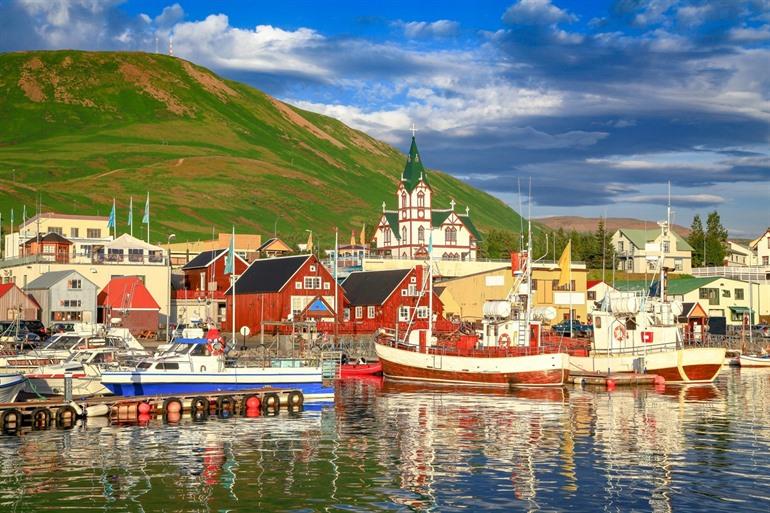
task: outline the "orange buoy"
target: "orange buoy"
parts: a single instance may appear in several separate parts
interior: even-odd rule
[[[259,408],[247,408],[245,412],[245,416],[249,418],[252,418],[260,416],[260,412],[261,413]]]
[[[610,379],[608,379],[606,383],[607,389],[608,391],[612,391],[614,390],[616,386],[616,382],[614,380]]]
[[[664,377],[659,375],[656,375],[654,379],[654,383],[657,385],[665,385],[666,381]]]
[[[164,418],[165,418],[166,422],[171,423],[176,423],[180,421],[181,415],[180,411],[174,412],[169,411]]]
[[[137,412],[141,415],[145,414],[149,414],[151,410],[151,408],[150,404],[146,402],[139,403]]]
[[[147,412],[143,413],[139,412],[141,413],[138,416],[138,422],[141,424],[147,424],[149,423],[151,419],[151,415]],[[141,404],[145,404],[147,403],[143,403]]]

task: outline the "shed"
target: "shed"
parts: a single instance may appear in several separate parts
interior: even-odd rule
[[[14,283],[0,284],[0,320],[6,321],[18,319],[27,320],[37,320],[40,312],[40,307],[35,300],[26,294]]]
[[[98,310],[98,321],[107,324],[116,324],[121,327],[127,328],[134,336],[150,336],[157,332],[160,323],[159,316],[160,306],[152,296],[139,277],[135,276],[112,278],[97,296]]]

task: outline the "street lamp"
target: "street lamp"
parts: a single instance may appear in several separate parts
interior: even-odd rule
[[[167,255],[169,272],[168,293],[167,311],[166,324],[166,339],[167,343],[170,339],[169,334],[169,329],[171,310],[171,300],[172,278],[171,252],[170,243],[176,237],[173,233],[168,235],[167,242]]]
[[[308,229],[305,229],[305,232],[307,232],[310,234],[309,239],[311,243],[311,247],[309,249],[310,254],[313,254],[313,247],[315,243],[314,242],[312,238],[312,230]]]

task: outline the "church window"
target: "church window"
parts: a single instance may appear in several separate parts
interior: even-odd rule
[[[424,243],[425,241],[425,230],[423,226],[420,226],[418,229],[418,243]]]
[[[402,229],[402,244],[406,244],[407,238],[407,228],[404,226]]]
[[[418,211],[418,217],[419,219],[423,219],[425,216],[424,210],[420,209]]]
[[[402,208],[406,208],[407,204],[407,196],[406,192],[402,192],[401,197],[401,206]]]
[[[457,243],[457,235],[456,228],[452,227],[447,227],[445,233],[445,240],[447,244],[453,245]]]
[[[417,206],[420,207],[424,207],[425,205],[425,196],[424,192],[420,191],[419,191],[417,195]]]
[[[384,227],[384,243],[388,246],[391,242],[391,232],[390,228],[386,227],[385,229]]]

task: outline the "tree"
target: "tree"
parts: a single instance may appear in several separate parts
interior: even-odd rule
[[[611,242],[610,237],[606,230],[604,219],[600,218],[597,226],[597,230],[594,233],[591,247],[592,249],[590,256],[586,258],[586,262],[589,268],[596,269],[612,269],[615,255],[614,248]]]
[[[520,241],[520,237],[518,233],[508,231],[492,229],[486,235],[479,245],[479,255],[481,258],[498,259],[506,259],[510,258],[510,252],[519,251]]]
[[[693,247],[692,258],[692,267],[700,267],[704,265],[703,253],[705,236],[702,223],[699,214],[696,214],[693,219],[691,226],[690,233],[686,241]]]
[[[710,266],[720,266],[724,265],[728,232],[722,225],[718,212],[716,210],[708,214],[706,226],[705,241],[706,250],[705,265]]]

